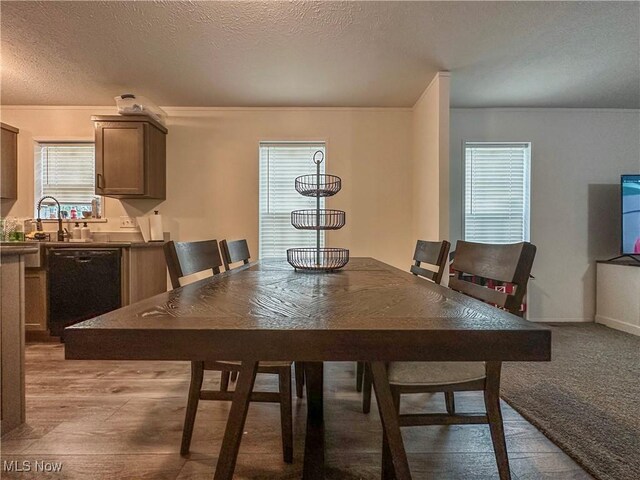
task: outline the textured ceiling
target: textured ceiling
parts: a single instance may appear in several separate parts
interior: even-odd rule
[[[452,71],[452,105],[467,107],[587,107],[640,108],[640,4],[636,2],[198,2],[14,2],[2,0],[1,4],[2,104],[112,105],[114,96],[129,91],[152,98],[157,104],[189,106],[412,106],[438,69]]]

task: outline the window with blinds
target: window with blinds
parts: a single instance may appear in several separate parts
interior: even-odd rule
[[[313,143],[292,142],[286,143],[261,142],[259,149],[260,176],[259,213],[259,254],[261,258],[272,257],[286,258],[286,249],[294,247],[313,247],[316,243],[316,232],[297,230],[291,225],[291,211],[297,209],[316,208],[315,198],[302,197],[295,189],[295,177],[302,175],[316,173],[316,166],[312,161],[314,153],[320,149],[325,154],[325,144],[317,142]],[[321,232],[321,241],[324,245],[324,232]],[[324,173],[324,161],[321,165],[321,173]],[[324,207],[324,199],[321,199],[321,207]]]
[[[85,210],[91,211],[91,202],[95,195],[95,148],[93,143],[37,143],[35,150],[35,197],[36,203],[42,196],[53,196],[60,202],[62,211],[70,212],[73,208],[78,212]],[[46,214],[41,217],[47,218]]]
[[[530,143],[475,143],[465,142],[464,240],[482,243],[515,243],[529,240],[530,210]]]

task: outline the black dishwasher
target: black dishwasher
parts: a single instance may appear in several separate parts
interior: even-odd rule
[[[51,335],[63,337],[63,331],[65,327],[121,307],[121,249],[55,248],[48,251],[48,324]]]

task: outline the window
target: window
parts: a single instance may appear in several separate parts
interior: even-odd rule
[[[291,225],[291,211],[298,209],[315,208],[315,198],[302,197],[295,189],[295,177],[302,175],[316,173],[316,166],[312,161],[314,153],[319,150],[325,153],[325,143],[281,143],[261,142],[259,150],[260,163],[259,252],[260,257],[285,257],[287,248],[298,247],[312,247],[316,245],[316,232],[297,230]],[[321,243],[324,244],[324,232],[321,232]],[[324,173],[324,161],[321,165],[321,173]],[[325,200],[321,199],[321,208]]]
[[[70,218],[72,210],[76,210],[77,216],[81,217],[81,211],[91,211],[91,203],[95,196],[95,149],[93,143],[37,143],[35,151],[35,203],[44,196],[54,196],[60,203],[63,214]],[[49,218],[57,214],[55,206],[48,213],[43,205],[41,218]]]
[[[482,243],[515,243],[529,240],[530,168],[530,143],[473,143],[465,142],[464,240]]]

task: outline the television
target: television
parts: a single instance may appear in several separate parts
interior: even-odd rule
[[[622,216],[621,255],[640,255],[640,174],[632,175],[621,175],[621,215]]]

